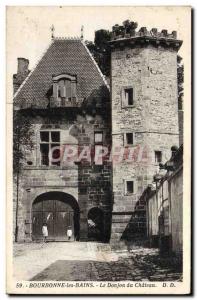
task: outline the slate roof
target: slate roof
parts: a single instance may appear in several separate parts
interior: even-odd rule
[[[101,72],[86,46],[80,39],[55,38],[41,59],[22,84],[14,96],[14,105],[20,108],[26,108],[30,107],[37,108],[47,108],[49,101],[47,97],[47,92],[51,89],[53,81],[52,80],[52,76],[64,73],[75,75],[77,75],[77,96],[80,103],[92,97],[95,99],[97,97],[109,97],[109,90],[106,82]]]

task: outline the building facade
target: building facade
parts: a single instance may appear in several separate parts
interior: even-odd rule
[[[73,230],[73,238],[77,240],[95,240],[116,243],[122,240],[133,238],[134,233],[146,233],[145,204],[138,201],[145,188],[152,181],[152,177],[158,170],[159,164],[169,159],[171,145],[179,145],[178,105],[177,96],[177,52],[182,42],[176,38],[176,32],[168,34],[166,30],[159,32],[155,28],[150,31],[143,27],[137,32],[135,24],[129,27],[125,22],[122,27],[114,26],[110,43],[111,53],[111,85],[110,90],[105,79],[83,41],[79,39],[53,38],[51,44],[32,72],[28,71],[28,60],[22,58],[18,59],[18,72],[14,76],[14,110],[23,118],[28,119],[31,144],[29,148],[22,144],[18,150],[22,151],[22,168],[14,175],[14,229],[19,241],[28,241],[40,239],[42,223],[47,221],[49,232],[49,240],[66,240],[66,227],[71,226]]]
[[[91,239],[96,239],[108,242],[110,237],[111,205],[111,163],[106,161],[95,165],[94,156],[95,148],[111,144],[111,123],[109,89],[101,73],[85,45],[80,39],[53,39],[50,46],[34,70],[29,75],[17,91],[14,98],[15,109],[23,118],[27,118],[30,122],[30,139],[33,146],[28,150],[26,144],[21,151],[25,152],[16,190],[14,204],[17,209],[14,227],[18,226],[18,241],[34,240],[42,238],[41,230],[43,222],[48,222],[49,240],[66,240],[66,230],[69,225],[73,230],[73,236],[76,240]],[[25,70],[19,65],[18,72],[28,73],[25,66]],[[18,74],[13,77],[17,88],[16,78],[21,78],[23,74]],[[50,157],[50,151],[56,147],[52,155],[52,161]],[[64,159],[66,151],[68,159]],[[19,64],[24,61],[19,58]],[[78,162],[79,154],[82,159]],[[17,175],[15,181],[17,185]]]

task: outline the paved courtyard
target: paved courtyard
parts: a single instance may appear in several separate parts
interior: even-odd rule
[[[135,281],[178,281],[182,280],[181,273],[181,267],[174,258],[164,258],[160,257],[157,249],[142,248],[140,247],[134,249],[129,252],[125,250],[115,252],[111,250],[110,245],[90,242],[53,242],[43,244],[39,243],[17,244],[14,245],[14,277],[18,280],[24,280],[47,281],[51,280],[58,281],[83,281],[87,280],[100,281],[120,281],[124,280]]]

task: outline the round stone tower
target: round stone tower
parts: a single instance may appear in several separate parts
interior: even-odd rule
[[[177,53],[183,41],[178,40],[176,32],[168,33],[167,29],[160,32],[155,28],[148,31],[144,26],[138,31],[136,31],[137,23],[125,21],[122,26],[116,25],[113,27],[112,38],[110,42],[111,52],[111,88],[112,122],[112,143],[115,156],[113,156],[113,204],[112,223],[111,240],[117,242],[121,240],[132,240],[139,234],[145,232],[146,223],[144,206],[140,204],[138,200],[143,191],[153,180],[153,175],[159,171],[159,163],[167,161],[171,155],[171,145],[179,145],[178,106],[177,81]],[[136,218],[136,212],[141,210],[141,218]],[[119,159],[115,159],[116,155],[119,155]]]

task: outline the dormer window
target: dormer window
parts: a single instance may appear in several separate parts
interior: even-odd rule
[[[53,77],[53,98],[62,105],[66,104],[66,102],[70,102],[72,100],[76,100],[76,88],[77,80],[76,76],[67,74],[60,74],[62,75],[54,76]]]

